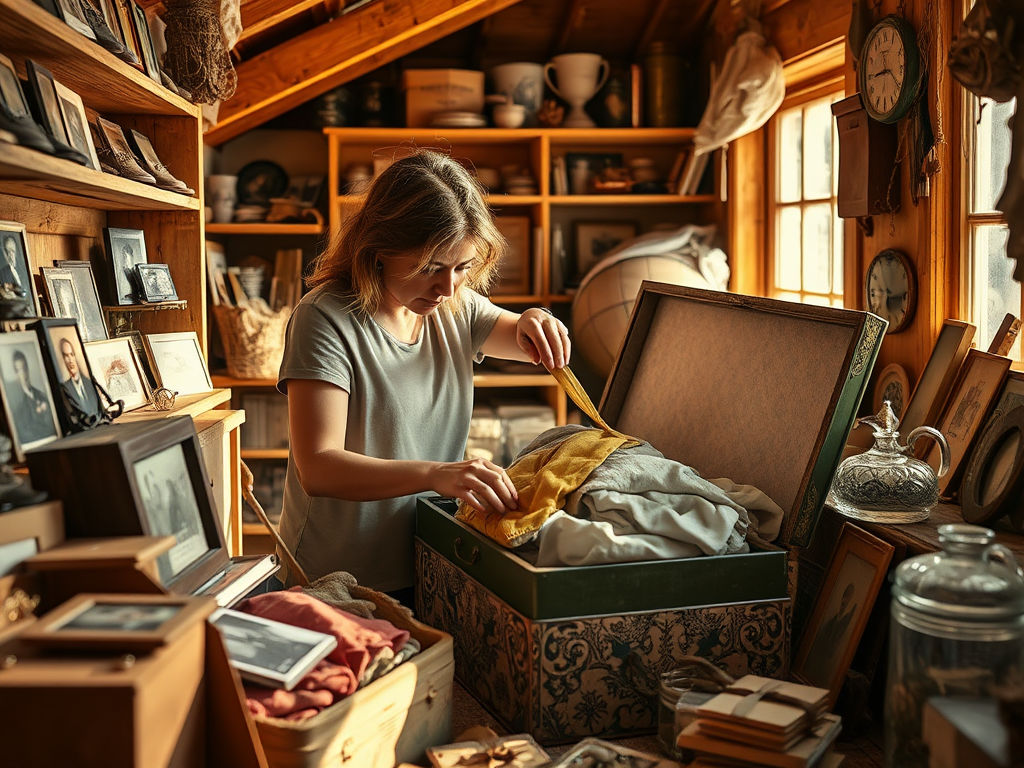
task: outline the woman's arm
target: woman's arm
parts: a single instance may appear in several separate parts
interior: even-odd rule
[[[517,495],[514,486],[503,469],[482,459],[457,462],[442,462],[380,459],[345,450],[349,394],[338,386],[324,381],[301,379],[288,379],[288,403],[291,452],[300,483],[309,496],[331,497],[351,501],[372,501],[433,491],[445,496],[459,498],[483,513],[492,508],[500,512],[516,509]]]
[[[542,364],[549,369],[563,367],[569,363],[571,347],[567,328],[553,316],[538,308],[531,308],[518,315],[508,311],[502,311],[482,347],[482,351],[485,355],[502,359],[529,361]]]

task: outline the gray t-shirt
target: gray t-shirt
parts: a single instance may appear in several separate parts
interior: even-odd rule
[[[349,310],[349,300],[322,286],[305,295],[290,319],[278,387],[286,395],[288,379],[313,379],[333,383],[350,394],[345,449],[376,458],[410,460],[455,461],[463,460],[473,405],[473,363],[502,310],[471,290],[463,290],[462,310],[456,315],[446,303],[426,317],[420,339],[412,344],[400,342],[373,321]],[[371,502],[354,502],[325,497],[310,497],[303,491],[291,456],[288,463],[280,534],[311,579],[339,570],[351,572],[362,585],[381,590],[395,590],[413,585],[414,495]]]

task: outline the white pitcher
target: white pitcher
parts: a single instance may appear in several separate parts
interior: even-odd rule
[[[609,72],[609,63],[597,54],[581,53],[573,53],[556,56],[544,66],[544,79],[552,91],[569,103],[570,113],[564,122],[562,127],[573,128],[595,128],[595,122],[584,112],[584,106],[600,89],[607,79]],[[550,78],[550,68],[555,68],[559,87],[554,86]],[[598,74],[603,67],[603,73]]]
[[[210,175],[206,180],[207,186],[207,199],[213,210],[213,218],[216,223],[230,223],[233,218],[234,210],[237,200],[237,175]]]

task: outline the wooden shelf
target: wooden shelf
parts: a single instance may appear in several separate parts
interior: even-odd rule
[[[250,388],[254,387],[269,388],[276,388],[277,382],[276,378],[258,379],[243,379],[235,378],[225,373],[210,374],[214,388]]]
[[[684,196],[664,194],[643,195],[639,194],[609,195],[593,194],[591,195],[573,195],[553,196],[549,197],[551,204],[560,205],[585,206],[602,206],[617,205],[621,206],[640,205],[661,205],[713,203],[719,199],[714,195],[700,195]]]
[[[455,129],[426,127],[422,128],[328,128],[324,130],[325,135],[338,137],[347,144],[372,144],[379,147],[381,142],[394,141],[398,142],[414,139],[424,142],[434,138],[443,140],[450,132],[461,143],[473,142],[478,144],[505,143],[518,140],[525,141],[544,136],[549,137],[553,145],[599,145],[608,143],[627,144],[671,144],[691,141],[695,132],[695,128],[627,128],[605,129],[528,128],[518,129],[483,128]]]
[[[544,297],[547,303],[572,303],[575,298],[575,294],[570,295],[564,294],[552,294]]]
[[[498,304],[538,304],[543,303],[543,297],[538,295],[491,295],[489,297],[492,302]]]
[[[249,459],[260,460],[276,460],[287,459],[289,456],[289,449],[285,448],[281,449],[240,449],[240,455],[243,460]]]
[[[0,193],[75,206],[103,210],[172,210],[199,211],[200,205],[198,198],[181,195],[91,169],[26,147],[4,144],[0,159]],[[5,9],[4,3],[11,0],[0,0],[0,10]]]
[[[215,389],[211,392],[188,395],[177,395],[173,409],[166,411],[155,410],[152,405],[146,406],[124,414],[117,419],[115,423],[132,423],[140,421],[158,420],[186,415],[195,418],[223,404],[227,403],[230,399],[230,391],[226,389]]]
[[[252,223],[248,224],[236,223],[210,223],[205,225],[206,234],[241,235],[319,235],[323,234],[325,227],[319,224],[286,224]]]
[[[474,375],[473,382],[475,387],[484,388],[517,387],[558,387],[557,381],[549,374],[515,374],[487,373]]]
[[[199,117],[199,107],[192,104],[114,56],[29,0],[0,0],[0,49],[8,56],[32,58],[50,69],[57,80],[81,96],[86,105],[102,113],[123,114],[145,114]]]
[[[488,204],[493,207],[510,206],[521,206],[539,204],[543,201],[542,195],[528,195],[530,196],[516,195],[490,194],[487,198]]]
[[[242,528],[242,532],[243,536],[265,536],[269,537],[271,534],[262,523],[243,523]]]

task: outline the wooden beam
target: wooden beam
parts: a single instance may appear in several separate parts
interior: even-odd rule
[[[206,144],[219,145],[325,92],[514,4],[519,0],[378,0],[296,37],[239,65],[237,90],[234,97],[220,105],[220,122],[205,135]]]
[[[762,12],[761,19],[765,35],[776,47],[784,63],[793,59],[843,40],[848,30],[851,10],[847,3],[822,3],[815,0],[790,0],[767,13]]]
[[[322,5],[323,0],[244,0],[241,5],[241,13],[242,31],[239,37],[239,42],[269,29],[294,16]]]
[[[573,31],[582,24],[586,15],[585,0],[571,0],[570,4],[565,14],[561,27],[561,31],[557,38],[549,58],[563,52]]]
[[[634,48],[634,61],[640,61],[645,51],[650,44],[659,27],[662,18],[671,0],[656,0],[656,1],[645,26],[637,43]]]

